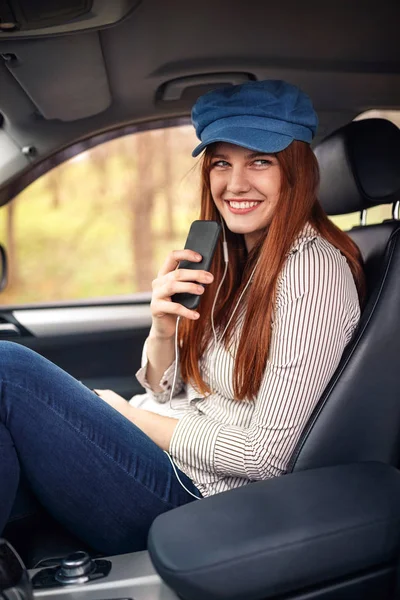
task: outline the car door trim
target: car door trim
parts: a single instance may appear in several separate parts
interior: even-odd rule
[[[12,312],[14,318],[35,336],[40,337],[52,337],[56,335],[73,335],[77,334],[106,332],[130,329],[147,328],[151,326],[151,314],[150,305],[94,306],[61,308],[19,309]]]

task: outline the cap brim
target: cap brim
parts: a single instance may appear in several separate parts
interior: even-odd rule
[[[221,130],[210,138],[197,146],[192,153],[193,158],[197,156],[209,145],[216,142],[225,142],[240,146],[255,151],[259,151],[263,153],[275,153],[283,150],[288,147],[295,138],[284,134],[266,131],[259,129],[254,129],[250,127],[229,127]]]

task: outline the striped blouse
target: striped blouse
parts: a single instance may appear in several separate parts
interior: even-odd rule
[[[360,317],[360,309],[356,287],[346,259],[336,248],[319,235],[311,225],[307,224],[293,244],[278,281],[276,304],[273,317],[270,351],[258,396],[255,400],[234,400],[233,383],[234,351],[239,339],[244,316],[245,302],[239,313],[235,335],[228,351],[220,344],[216,347],[212,338],[200,361],[201,374],[205,382],[210,385],[213,392],[206,397],[181,380],[179,366],[171,406],[169,401],[175,366],[175,360],[165,372],[160,382],[161,392],[153,393],[146,379],[147,357],[146,349],[147,339],[143,348],[142,365],[135,376],[148,393],[132,397],[131,403],[149,410],[179,419],[170,443],[169,452],[176,465],[191,478],[204,497],[284,473],[293,450],[307,420],[338,364],[344,349],[352,336]]]

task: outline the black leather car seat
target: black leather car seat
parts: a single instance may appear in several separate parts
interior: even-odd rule
[[[363,461],[378,461],[398,466],[400,450],[400,391],[399,378],[400,354],[400,221],[393,219],[377,225],[357,227],[348,232],[360,249],[365,263],[368,297],[358,328],[337,369],[307,424],[296,447],[290,462],[289,472],[331,465]],[[391,203],[397,213],[400,197],[400,131],[392,122],[382,119],[369,119],[350,123],[325,139],[315,150],[321,173],[320,198],[321,204],[329,215],[360,212],[364,221],[366,210],[371,207]]]

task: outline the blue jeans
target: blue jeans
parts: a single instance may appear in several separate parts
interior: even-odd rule
[[[33,493],[47,511],[73,533],[93,548],[106,554],[115,554],[145,549],[148,530],[157,515],[194,500],[177,481],[168,457],[147,435],[77,380],[52,363],[31,350],[11,342],[0,342],[0,536],[14,506],[21,471]],[[202,497],[194,484],[185,474],[178,470],[179,478],[193,494]]]

